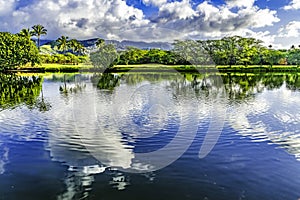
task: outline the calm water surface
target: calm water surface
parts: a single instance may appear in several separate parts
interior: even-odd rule
[[[130,73],[132,74],[89,74],[33,76],[0,75],[0,200],[19,199],[174,199],[199,199],[212,200],[245,199],[300,200],[300,81],[297,74],[201,74],[179,74],[174,73],[156,74]]]

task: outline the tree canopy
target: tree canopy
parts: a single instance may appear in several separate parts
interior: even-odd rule
[[[37,48],[33,41],[30,40],[30,38],[21,36],[17,34],[13,34],[5,32],[0,32],[0,70],[2,70],[11,69],[21,65],[26,65],[24,64],[30,63],[33,65],[40,62],[38,49]]]

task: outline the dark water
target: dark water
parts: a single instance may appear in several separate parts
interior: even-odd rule
[[[156,74],[92,74],[33,76],[0,75],[0,96],[0,200],[17,199],[189,199],[221,200],[240,199],[298,200],[300,196],[300,81],[297,74],[178,74],[174,73]]]

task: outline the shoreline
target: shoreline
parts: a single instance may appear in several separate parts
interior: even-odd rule
[[[231,66],[204,66],[180,65],[172,65],[150,64],[124,65],[119,65],[106,69],[94,67],[91,65],[59,65],[57,64],[53,65],[45,65],[34,67],[23,67],[16,69],[3,71],[0,73],[18,73],[22,72],[26,73],[30,72],[35,73],[71,73],[78,72],[105,73],[140,72],[177,72],[198,73],[196,72],[205,73],[215,72],[230,73],[234,72],[247,73],[257,73],[280,72],[300,72],[300,67],[293,65],[278,65],[271,67],[266,65],[260,66],[255,65],[245,66],[239,65]]]

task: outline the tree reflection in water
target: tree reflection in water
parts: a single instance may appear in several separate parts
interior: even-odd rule
[[[25,105],[30,109],[37,109],[42,112],[49,111],[51,107],[50,103],[48,103],[44,97],[43,92],[42,84],[44,79],[40,76],[20,76],[13,74],[0,74],[0,85],[1,83],[0,92],[1,97],[0,102],[0,109],[14,108],[18,106]]]

